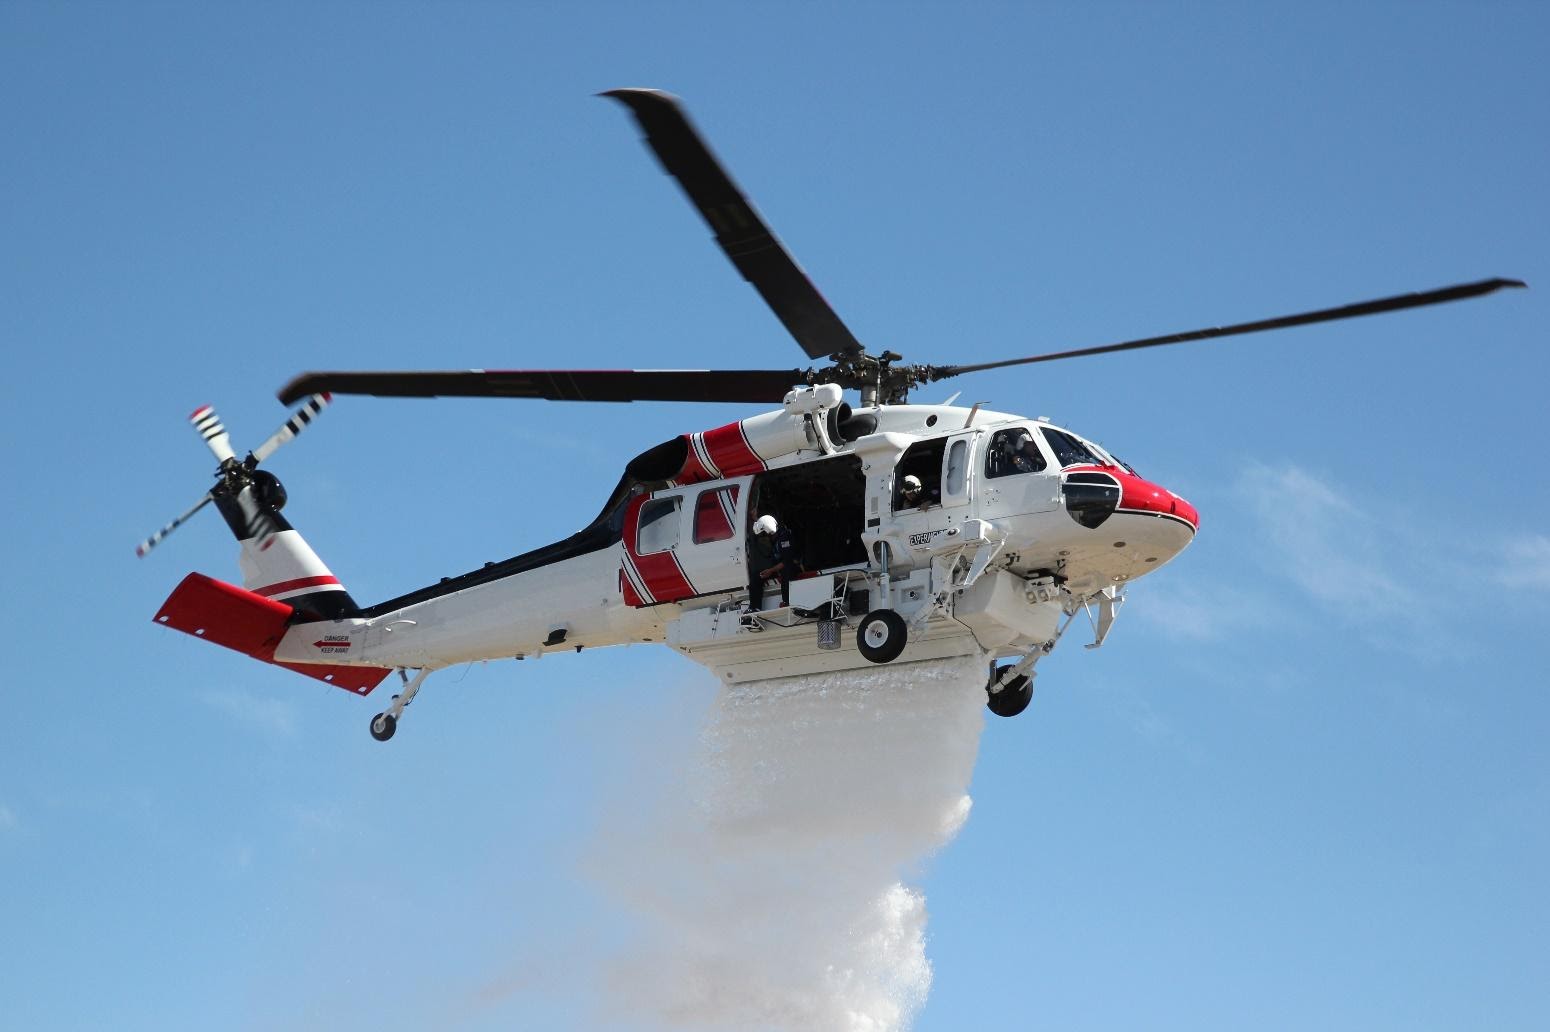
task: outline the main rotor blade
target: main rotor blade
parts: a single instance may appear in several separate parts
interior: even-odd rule
[[[252,452],[252,457],[255,464],[263,462],[281,446],[293,439],[325,408],[331,403],[331,397],[327,392],[313,394],[304,406],[298,410],[273,434]]]
[[[626,104],[645,133],[645,139],[667,172],[675,178],[713,231],[717,243],[746,280],[751,283],[810,358],[860,352],[861,345],[753,207],[689,121],[677,98],[664,92],[645,89],[615,89],[600,94]]]
[[[1389,312],[1477,297],[1505,288],[1527,286],[1520,280],[1495,278],[1488,280],[1350,304],[1338,307],[1258,321],[1197,330],[1106,345],[981,364],[937,366],[927,376],[933,381],[967,373],[1012,366],[1230,336]]]
[[[210,493],[206,493],[194,506],[136,546],[136,555],[142,558],[170,534],[199,511],[214,498]]]
[[[309,372],[294,378],[277,393],[286,405],[306,395],[324,392],[399,397],[477,397],[534,398],[558,401],[592,401],[780,402],[793,386],[809,382],[806,370],[474,370],[418,372]]]

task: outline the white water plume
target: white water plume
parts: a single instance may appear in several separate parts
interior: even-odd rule
[[[628,831],[612,828],[596,866],[599,880],[639,921],[605,979],[609,1016],[660,1028],[890,1031],[907,1027],[929,991],[932,970],[925,954],[925,897],[907,884],[925,858],[952,839],[969,813],[968,787],[983,725],[985,664],[975,657],[843,673],[785,678],[729,688],[721,692],[680,781],[635,815]]]

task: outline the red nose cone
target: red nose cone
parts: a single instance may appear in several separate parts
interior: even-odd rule
[[[1198,531],[1199,523],[1198,512],[1192,504],[1181,498],[1174,496],[1174,514],[1184,519]]]
[[[1194,530],[1198,530],[1199,522],[1198,512],[1193,505],[1165,488],[1136,476],[1122,473],[1118,475],[1122,489],[1122,496],[1119,507],[1121,511],[1143,512],[1176,518],[1185,522]]]

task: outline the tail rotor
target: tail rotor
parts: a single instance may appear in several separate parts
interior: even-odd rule
[[[257,470],[258,465],[304,430],[331,401],[330,394],[320,393],[312,396],[275,432],[242,460],[237,459],[227,431],[212,405],[204,405],[194,411],[188,418],[220,464],[216,472],[218,484],[189,509],[136,546],[136,556],[144,557],[176,529],[220,495],[235,497],[248,487],[257,487],[261,495],[275,503],[271,505],[275,510],[283,505],[284,493],[278,482],[271,474]]]

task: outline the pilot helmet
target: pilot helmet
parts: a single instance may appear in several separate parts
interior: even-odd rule
[[[921,481],[914,475],[907,475],[903,481],[903,492],[908,493],[919,492],[922,487]]]
[[[777,524],[775,518],[770,515],[763,515],[754,522],[753,531],[756,534],[774,535],[777,530]]]

